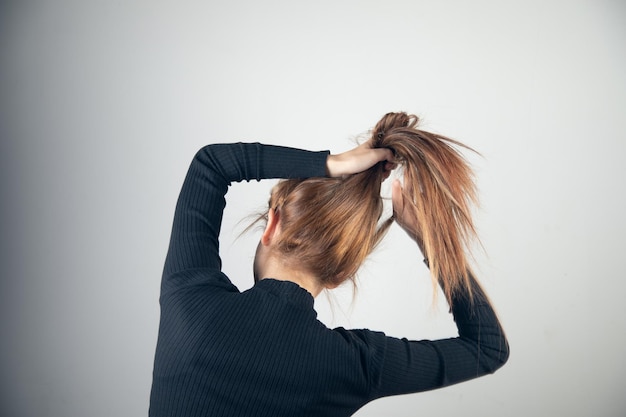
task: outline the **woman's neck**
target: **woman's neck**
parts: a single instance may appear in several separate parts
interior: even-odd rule
[[[284,261],[275,257],[270,254],[266,254],[269,255],[263,259],[260,263],[255,266],[257,270],[255,273],[258,279],[270,278],[282,281],[289,281],[298,285],[309,292],[314,298],[322,291],[323,287],[318,281],[316,277],[311,274],[296,268],[289,267]]]

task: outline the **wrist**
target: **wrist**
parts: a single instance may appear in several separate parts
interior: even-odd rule
[[[334,155],[330,154],[327,156],[326,163],[326,173],[328,177],[333,177],[334,172],[336,168],[335,167],[335,160]]]
[[[341,158],[337,155],[329,154],[326,161],[326,172],[328,177],[340,177],[346,173],[342,171],[342,163]]]

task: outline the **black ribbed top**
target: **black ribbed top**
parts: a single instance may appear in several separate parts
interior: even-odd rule
[[[150,417],[228,416],[283,417],[290,416],[349,416],[369,401],[380,397],[428,390],[463,381],[493,372],[508,359],[508,345],[494,312],[476,284],[477,300],[471,309],[462,296],[454,301],[453,313],[460,337],[434,341],[411,341],[387,337],[383,333],[364,330],[329,329],[317,320],[311,295],[295,283],[265,278],[248,291],[240,292],[220,270],[218,239],[227,188],[232,181],[272,178],[302,178],[325,175],[327,152],[313,152],[269,145],[236,143],[206,146],[198,152],[191,165],[179,196],[161,288],[161,318],[155,361],[150,406]]]

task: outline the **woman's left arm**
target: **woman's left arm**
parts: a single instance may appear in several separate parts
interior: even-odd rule
[[[378,379],[374,382],[372,394],[374,398],[436,389],[494,373],[506,363],[509,357],[509,345],[503,329],[484,291],[475,279],[471,277],[473,297],[470,301],[467,291],[453,297],[452,313],[459,332],[459,337],[437,340],[409,341],[405,339],[386,337],[379,348],[383,355],[381,372]]]
[[[338,177],[363,171],[379,162],[393,158],[391,151],[387,149],[372,149],[369,141],[351,150],[337,155],[330,155],[328,151],[316,152],[286,147],[253,143],[214,144],[205,146],[194,157],[181,190],[176,208],[168,253],[163,274],[163,290],[176,286],[171,278],[184,271],[199,269],[221,270],[221,261],[219,255],[219,236],[224,208],[226,204],[225,197],[229,185],[233,182],[278,178]],[[391,169],[394,165],[389,163],[386,168]],[[185,277],[180,277],[182,281],[189,280]]]
[[[221,261],[219,255],[219,236],[223,213],[226,203],[225,198],[229,185],[233,182],[278,178],[302,178],[320,176],[326,176],[326,163],[329,152],[314,152],[291,148],[254,143],[209,144],[197,152],[190,166],[179,196],[176,208],[168,252],[163,273],[163,285],[167,284],[169,278],[181,272],[196,269],[221,269]]]

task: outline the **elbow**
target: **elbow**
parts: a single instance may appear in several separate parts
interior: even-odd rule
[[[503,347],[497,358],[497,370],[506,364],[509,358],[510,354],[510,348],[507,340],[505,338],[503,341]]]
[[[492,347],[489,357],[488,373],[493,373],[499,369],[506,364],[509,358],[510,354],[510,347],[508,341],[504,335],[501,336],[499,346]]]

